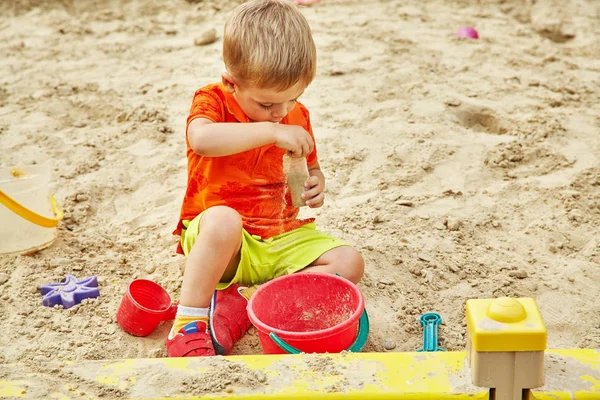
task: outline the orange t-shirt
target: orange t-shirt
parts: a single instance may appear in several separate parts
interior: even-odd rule
[[[200,156],[192,150],[186,136],[188,167],[188,183],[181,210],[179,223],[173,234],[180,235],[183,227],[182,220],[191,220],[205,210],[213,206],[222,205],[233,208],[241,215],[244,227],[250,234],[259,236],[265,239],[294,229],[314,221],[314,218],[306,219],[297,219],[299,208],[293,206],[290,194],[286,187],[286,179],[283,170],[283,156],[286,151],[271,144],[228,156],[214,157]],[[253,123],[242,110],[233,96],[220,83],[207,86],[196,91],[187,121],[187,126],[194,118],[207,118],[215,123],[228,122]],[[279,123],[301,126],[309,132],[314,141],[308,110],[300,102]],[[314,149],[307,157],[307,164],[311,166],[318,161],[316,145]],[[178,252],[182,252],[179,245]]]

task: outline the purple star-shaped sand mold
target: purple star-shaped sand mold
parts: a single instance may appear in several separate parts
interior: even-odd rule
[[[93,276],[79,281],[73,276],[67,274],[65,282],[48,284],[41,287],[43,297],[42,301],[43,305],[50,307],[60,304],[66,309],[80,303],[83,299],[90,298],[95,298],[100,295],[98,285],[97,277]]]

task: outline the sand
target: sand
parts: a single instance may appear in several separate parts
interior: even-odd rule
[[[303,207],[301,216],[317,216],[318,227],[359,247],[367,262],[361,287],[371,319],[371,335],[366,351],[384,351],[383,343],[394,351],[414,351],[423,345],[418,316],[428,311],[441,313],[440,346],[453,350],[465,349],[465,300],[506,296],[535,297],[546,322],[549,348],[600,348],[600,24],[600,3],[593,1],[509,1],[326,0],[302,9],[313,27],[319,54],[318,75],[302,99],[311,112],[322,168],[328,180],[325,205],[316,211]],[[41,361],[165,357],[164,340],[170,325],[164,324],[146,339],[129,336],[116,324],[115,314],[126,287],[134,278],[150,278],[163,286],[177,300],[185,258],[175,254],[175,228],[186,182],[184,124],[195,89],[218,79],[223,68],[220,54],[223,23],[236,1],[133,0],[17,1],[0,4],[0,167],[49,162],[53,177],[51,188],[67,213],[52,247],[29,256],[0,256],[0,362],[34,364]],[[101,296],[68,310],[42,307],[39,286],[64,280],[66,273],[81,278],[98,275]],[[258,354],[262,352],[254,329],[235,347],[235,354]],[[479,30],[480,40],[459,39],[453,33],[466,24]]]

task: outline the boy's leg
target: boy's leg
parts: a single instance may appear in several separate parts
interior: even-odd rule
[[[327,251],[324,253],[301,272],[321,272],[336,273],[356,284],[360,281],[364,272],[364,260],[361,254],[355,248],[348,246],[340,246]]]
[[[237,212],[229,207],[217,206],[206,210],[201,220],[199,233],[186,262],[180,298],[180,305],[199,308],[208,308],[214,291],[219,281],[230,281],[234,276],[239,262],[242,237],[242,223],[241,218]]]
[[[269,241],[261,242],[260,246],[253,250],[256,260],[253,264],[267,266],[269,268],[260,268],[260,272],[256,270],[257,278],[252,281],[259,283],[265,282],[280,276],[298,272],[325,272],[338,274],[354,283],[358,283],[362,277],[364,270],[364,260],[360,253],[342,240],[329,235],[317,229],[315,223],[309,223],[293,230],[277,236]]]
[[[208,330],[208,310],[215,288],[220,280],[231,280],[235,274],[239,262],[242,232],[242,223],[239,214],[233,209],[226,207],[214,207],[205,211],[200,220],[200,228],[196,239],[188,256],[185,268],[178,312],[172,329],[167,342],[167,352],[170,357],[214,355],[215,353]]]

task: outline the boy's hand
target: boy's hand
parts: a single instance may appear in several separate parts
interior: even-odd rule
[[[277,147],[288,151],[288,154],[292,157],[306,157],[313,151],[314,145],[313,139],[305,129],[300,126],[294,125],[286,125],[276,124],[274,130],[274,143]]]
[[[302,198],[306,201],[306,205],[312,208],[317,208],[322,206],[324,202],[324,182],[320,179],[318,175],[312,175],[306,182],[304,186],[306,191],[302,194]]]

